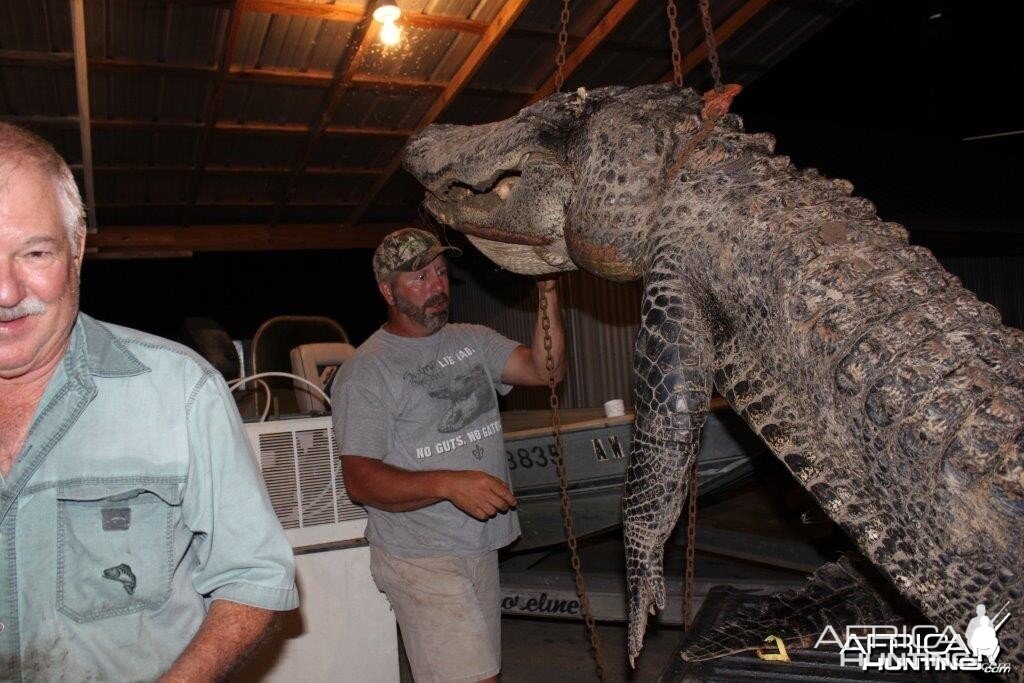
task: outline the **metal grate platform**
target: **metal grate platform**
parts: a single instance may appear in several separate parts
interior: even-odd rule
[[[963,683],[988,680],[982,676],[977,677],[962,673],[912,672],[905,673],[868,671],[841,665],[838,650],[820,649],[787,650],[792,662],[761,661],[753,652],[740,653],[708,661],[691,663],[683,661],[678,652],[687,645],[689,636],[684,636],[676,653],[663,671],[659,679],[662,683],[679,683],[693,681],[824,681],[833,682],[880,681],[906,683],[944,682]],[[756,602],[764,598],[739,591],[727,586],[717,586],[710,590],[703,605],[694,620],[690,635],[704,633],[739,608]]]

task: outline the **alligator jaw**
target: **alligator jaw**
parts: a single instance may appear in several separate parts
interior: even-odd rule
[[[528,152],[503,168],[497,165],[484,169],[477,167],[460,177],[448,166],[421,176],[429,190],[423,206],[439,220],[466,234],[483,253],[500,266],[517,273],[539,275],[576,269],[568,255],[564,237],[565,209],[570,190],[564,169],[550,154]],[[424,172],[415,161],[406,161],[416,175]]]

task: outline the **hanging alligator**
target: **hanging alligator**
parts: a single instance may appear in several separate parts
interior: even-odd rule
[[[903,227],[880,220],[872,203],[852,195],[852,184],[796,168],[786,157],[774,155],[774,139],[769,134],[745,134],[739,116],[726,115],[679,169],[678,154],[701,127],[701,98],[693,91],[661,86],[613,87],[551,96],[505,121],[475,126],[433,125],[417,136],[406,151],[405,167],[428,189],[425,206],[437,219],[462,231],[491,260],[518,273],[539,274],[576,269],[617,281],[644,279],[641,325],[634,353],[636,423],[623,501],[631,659],[640,651],[648,614],[665,605],[662,550],[688,492],[686,472],[695,458],[713,387],[720,392],[859,548],[897,597],[882,598],[872,579],[846,559],[820,569],[802,594],[784,594],[733,618],[685,647],[683,658],[700,660],[757,647],[772,633],[792,644],[812,644],[825,625],[889,623],[894,609],[914,608],[933,624],[962,633],[979,602],[994,610],[1008,602],[1012,616],[999,631],[1003,662],[1024,663],[1024,333],[1002,325],[998,312],[972,295],[923,248],[910,245]]]

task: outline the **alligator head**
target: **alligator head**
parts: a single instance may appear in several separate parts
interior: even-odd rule
[[[694,104],[692,92],[669,92],[656,109],[631,111],[629,103],[616,97],[624,88],[607,88],[588,93],[557,94],[525,109],[506,121],[475,126],[431,125],[412,140],[406,153],[405,166],[428,190],[425,207],[441,221],[463,232],[492,260],[516,273],[539,274],[583,268],[609,280],[633,280],[641,274],[648,214],[658,197],[656,178],[661,171],[668,137],[665,133],[700,125],[686,109]],[[628,175],[617,167],[631,165]]]

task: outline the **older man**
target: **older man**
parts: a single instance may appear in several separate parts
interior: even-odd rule
[[[514,497],[507,484],[508,473],[495,392],[507,393],[513,385],[542,385],[548,383],[547,355],[540,315],[529,348],[478,325],[448,324],[449,282],[445,252],[459,250],[442,246],[432,234],[412,228],[387,235],[374,255],[373,265],[379,289],[387,305],[388,319],[342,367],[333,387],[333,416],[349,495],[368,506],[372,577],[394,607],[416,682],[496,680],[501,665],[497,551],[519,536]],[[562,378],[564,341],[554,280],[540,280],[537,288],[549,311],[552,361],[556,381]]]
[[[66,164],[46,142],[21,129],[0,122],[0,563],[0,679],[204,681],[222,679],[267,632],[275,611],[297,607],[292,555],[253,463],[233,401],[217,372],[187,349],[159,338],[100,322],[78,312],[78,281],[85,240],[82,206],[76,184]]]

